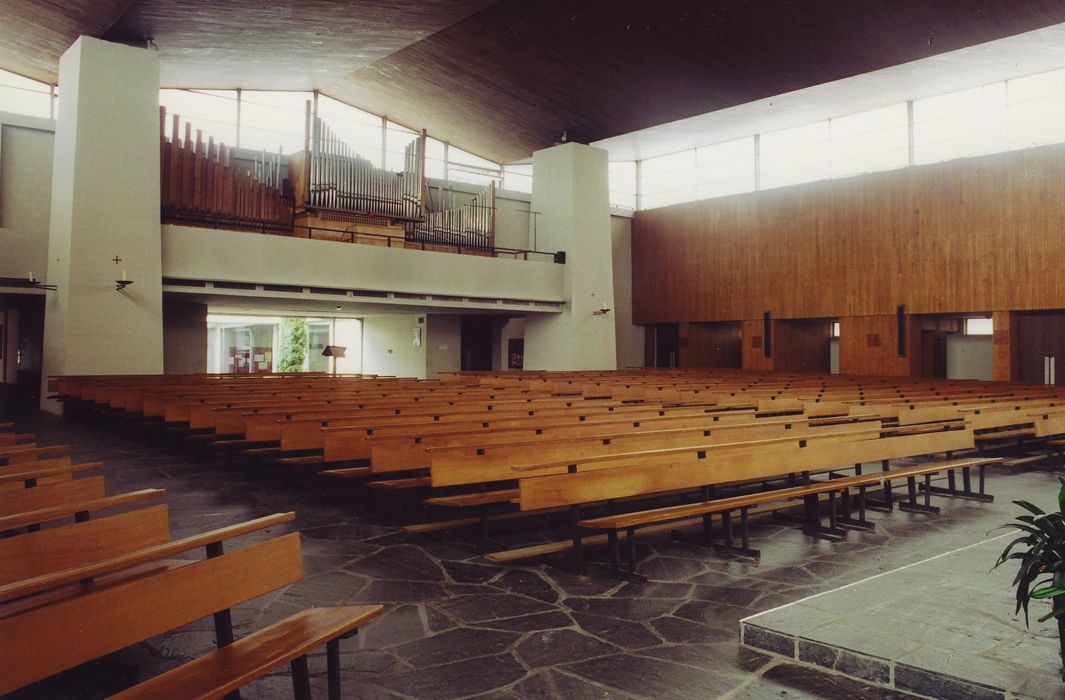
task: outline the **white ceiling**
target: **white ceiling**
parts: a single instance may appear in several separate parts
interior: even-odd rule
[[[914,99],[924,98],[1065,67],[1065,23],[861,75],[598,141],[591,144],[609,151],[611,161],[640,160],[734,139],[858,113]]]

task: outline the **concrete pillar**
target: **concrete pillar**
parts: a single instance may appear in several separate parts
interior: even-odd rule
[[[535,152],[533,162],[534,171],[532,210],[538,212],[538,245],[541,250],[565,251],[565,290],[567,302],[560,314],[528,314],[525,322],[524,369],[568,370],[617,369],[615,332],[611,226],[609,210],[607,151],[580,144],[570,143]]]
[[[55,137],[48,267],[44,280],[59,287],[49,294],[45,320],[44,375],[75,374],[120,374],[159,373],[163,371],[158,93],[159,69],[157,53],[81,36],[61,58],[59,72],[61,97]],[[134,283],[118,292],[115,281],[124,277]]]

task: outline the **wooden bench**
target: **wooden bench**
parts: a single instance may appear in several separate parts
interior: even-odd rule
[[[50,456],[57,456],[69,452],[69,445],[37,446],[30,443],[0,447],[0,465],[34,461]]]
[[[0,693],[10,692],[69,668],[212,615],[218,648],[191,662],[149,680],[116,696],[124,698],[219,697],[287,663],[291,665],[296,698],[310,697],[307,652],[326,645],[330,698],[340,698],[339,640],[382,612],[382,605],[369,605],[308,609],[238,640],[234,639],[230,611],[232,607],[300,580],[303,574],[298,533],[282,535],[232,551],[223,551],[223,544],[233,538],[294,520],[293,513],[270,516],[147,548],[91,564],[0,585]],[[201,548],[207,550],[204,560],[172,559]]]
[[[574,551],[580,551],[581,506],[636,496],[652,497],[656,494],[685,489],[699,489],[705,503],[708,488],[729,484],[763,481],[822,471],[830,471],[865,463],[970,449],[974,445],[972,431],[955,429],[938,433],[822,443],[753,446],[735,451],[718,452],[708,449],[685,451],[669,451],[658,457],[643,455],[633,459],[618,458],[574,462],[561,469],[554,467],[518,479],[519,506],[522,511],[564,507],[570,507],[574,528]],[[814,489],[813,495],[823,492],[834,493],[846,487],[847,482],[841,480],[838,487],[830,481],[825,486],[805,484],[798,487]],[[883,473],[854,475],[864,485],[889,479]],[[814,526],[809,511],[805,523],[811,534],[835,535],[831,526],[827,530]],[[977,461],[957,464],[951,471],[989,463]],[[791,498],[799,492],[787,492]],[[989,498],[981,493],[978,498]]]
[[[0,560],[6,563],[0,570],[0,585],[116,557],[145,548],[165,543],[170,540],[167,505],[161,504],[90,518],[92,513],[162,498],[166,493],[156,488],[86,502],[66,504],[0,518],[0,531],[9,531],[16,527],[28,528],[25,533],[0,539]],[[44,529],[37,529],[43,522],[53,525]],[[56,523],[73,517],[73,523]]]
[[[94,500],[105,496],[103,475],[93,475],[74,478],[76,474],[102,469],[102,463],[87,463],[79,465],[11,473],[0,476],[0,516],[37,510],[66,503]]]
[[[963,495],[950,490],[932,486],[930,482],[931,475],[945,471],[952,475],[959,470],[967,473],[973,467],[981,468],[1001,460],[997,458],[967,458],[938,461],[928,464],[817,481],[800,486],[775,489],[731,497],[673,506],[580,520],[577,524],[579,529],[606,531],[611,552],[612,572],[619,574],[618,531],[625,530],[627,537],[628,577],[643,580],[636,574],[634,552],[635,532],[637,528],[696,517],[702,518],[704,535],[707,545],[718,550],[759,559],[761,553],[749,546],[748,509],[758,505],[802,499],[804,509],[803,532],[814,537],[843,538],[846,534],[841,528],[873,529],[873,524],[866,520],[866,489],[885,484],[889,495],[891,479],[907,479],[909,500],[899,504],[900,509],[922,512],[939,512],[927,501],[932,494]],[[847,504],[846,493],[852,489],[858,489],[858,518],[851,518],[849,505],[841,515],[838,508],[837,494],[842,494],[841,502]],[[719,544],[713,540],[712,514],[721,514],[723,543]],[[823,527],[819,499],[821,494],[829,494],[829,525]],[[731,513],[739,510],[741,528],[739,547],[734,542]],[[924,476],[924,503],[918,502],[916,478]],[[581,541],[578,537],[574,550],[578,565],[582,570]],[[985,495],[982,477],[979,495]],[[703,494],[709,496],[709,488]],[[988,495],[985,500],[994,500]]]

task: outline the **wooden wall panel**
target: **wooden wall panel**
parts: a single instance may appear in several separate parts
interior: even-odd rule
[[[910,314],[983,312],[1016,309],[1043,309],[1065,307],[1065,275],[1061,274],[1060,252],[1065,244],[1065,144],[752,193],[637,212],[632,232],[635,323],[758,319],[769,308],[775,319],[888,315],[903,303]]]
[[[741,324],[742,352],[742,369],[772,371],[774,367],[773,358],[766,358],[764,352],[764,339],[763,320],[759,318],[755,320],[744,320]]]
[[[1016,341],[1016,329],[1012,312],[1006,311],[997,311],[992,314],[992,320],[994,332],[993,341],[993,380],[998,381],[1012,382],[1018,381],[1016,355],[1013,351]]]
[[[896,314],[874,316],[840,317],[839,370],[842,374],[889,376],[918,376],[920,369],[921,326],[918,320],[907,316],[907,355],[901,358],[898,353],[898,324]]]
[[[712,324],[681,324],[681,348],[680,352],[682,367],[717,367],[740,368],[742,364],[742,347],[741,324],[727,322]]]
[[[816,372],[828,373],[830,369],[830,343],[831,321],[807,320],[795,321],[783,320],[774,322],[774,340],[773,355],[774,367],[777,371]]]

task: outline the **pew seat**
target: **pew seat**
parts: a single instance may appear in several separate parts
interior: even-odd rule
[[[381,605],[362,605],[328,608],[315,608],[304,610],[276,623],[113,696],[115,700],[178,698],[196,700],[221,697],[287,663],[298,662],[294,669],[294,682],[303,687],[307,682],[306,654],[326,644],[329,662],[328,679],[330,700],[337,700],[341,697],[339,679],[339,640],[350,635],[361,626],[381,613]]]

